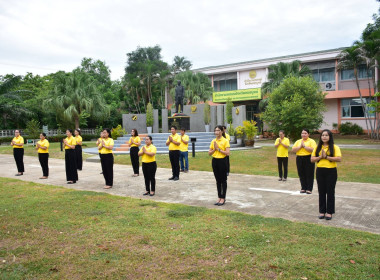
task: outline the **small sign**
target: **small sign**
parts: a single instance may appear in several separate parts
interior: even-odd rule
[[[137,119],[137,115],[133,115],[132,118],[133,121],[136,121]]]

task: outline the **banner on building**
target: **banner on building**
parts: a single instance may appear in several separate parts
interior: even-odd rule
[[[229,98],[233,101],[257,100],[261,99],[261,88],[256,88],[252,89],[248,89],[240,90],[229,91],[213,92],[213,102],[218,103],[227,102],[228,97]]]

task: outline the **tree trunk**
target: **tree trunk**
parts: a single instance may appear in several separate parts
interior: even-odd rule
[[[75,117],[74,121],[75,119],[75,129],[78,129],[79,127],[79,117]]]
[[[370,133],[368,127],[368,122],[366,106],[363,101],[363,98],[360,89],[359,81],[358,80],[357,70],[358,69],[354,68],[354,73],[355,79],[359,94],[363,111],[365,117],[367,132],[368,136],[370,136]]]

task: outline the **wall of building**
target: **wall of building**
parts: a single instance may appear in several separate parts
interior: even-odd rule
[[[332,130],[333,128],[333,123],[339,124],[338,123],[338,114],[339,112],[338,103],[337,99],[325,99],[325,104],[327,108],[327,110],[324,114],[323,124],[321,125],[320,129],[328,129]]]
[[[342,90],[357,89],[356,81],[346,80],[342,81],[339,81],[339,89],[338,91]],[[360,79],[359,81],[359,85],[361,89],[368,89],[368,80],[366,79]],[[372,80],[370,80],[370,84],[372,89],[373,89],[373,84]]]

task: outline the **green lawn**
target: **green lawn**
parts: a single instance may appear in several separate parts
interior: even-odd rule
[[[147,200],[113,196],[102,193],[79,191],[10,179],[0,178],[0,279],[380,279],[379,264],[380,240],[379,235],[351,230],[249,215],[234,212],[163,203]]]

